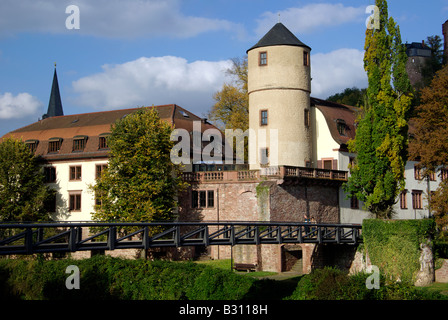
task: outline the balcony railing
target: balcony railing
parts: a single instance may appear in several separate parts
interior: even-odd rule
[[[346,171],[333,170],[313,168],[301,167],[292,167],[286,166],[280,168],[284,168],[284,176],[292,176],[309,178],[322,179],[338,180],[342,180],[346,181],[348,172]]]
[[[228,182],[232,181],[236,182],[241,181],[258,181],[263,177],[282,179],[285,177],[293,177],[313,179],[321,179],[330,180],[347,181],[348,171],[331,170],[314,168],[282,166],[280,167],[268,167],[257,170],[225,171],[188,172],[183,174],[184,181],[193,182]]]

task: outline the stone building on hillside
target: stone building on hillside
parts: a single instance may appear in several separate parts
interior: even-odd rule
[[[356,156],[348,151],[348,141],[355,137],[357,108],[311,97],[311,48],[302,42],[282,24],[278,23],[248,51],[249,131],[249,164],[228,163],[222,160],[213,162],[192,159],[184,168],[183,178],[190,183],[190,188],[179,196],[178,220],[184,221],[282,221],[328,223],[360,223],[369,215],[356,199],[348,199],[341,186],[349,176],[348,165]],[[47,183],[58,191],[53,208],[55,219],[75,221],[90,220],[90,213],[94,210],[95,198],[88,188],[108,163],[107,136],[113,123],[136,109],[128,109],[72,115],[62,115],[62,106],[56,114],[54,108],[59,108],[56,90],[55,84],[46,118],[4,135],[23,139],[40,158],[45,169]],[[255,264],[261,270],[282,271],[289,270],[296,261],[301,261],[303,272],[309,272],[318,262],[322,252],[330,250],[326,245],[303,244],[299,245],[279,245],[237,246],[233,249],[223,246],[204,248],[190,251],[192,255],[206,254],[215,259],[233,257],[235,261]],[[425,208],[425,194],[429,194],[448,173],[429,181],[422,180],[415,162],[408,162],[406,169],[407,189],[396,202],[397,218],[410,219],[427,217],[430,213]],[[190,135],[203,134],[209,129],[218,130],[206,121],[177,105],[154,106],[162,119],[178,129],[185,129]],[[340,250],[333,246],[331,250]]]
[[[415,88],[422,86],[424,68],[426,68],[428,63],[431,58],[432,54],[431,50],[423,41],[420,43],[416,42],[412,42],[411,44],[406,43],[406,51],[408,58],[406,69],[411,85]]]

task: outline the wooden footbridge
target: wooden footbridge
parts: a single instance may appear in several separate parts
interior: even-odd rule
[[[355,244],[360,241],[361,226],[348,224],[322,224],[283,222],[170,222],[148,223],[113,223],[79,222],[25,223],[6,223],[0,224],[0,255],[70,252],[94,250],[137,249],[148,249],[158,247],[206,246],[219,245],[230,245],[289,244],[312,243]]]

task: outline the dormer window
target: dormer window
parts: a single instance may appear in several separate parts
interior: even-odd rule
[[[180,112],[184,118],[189,118],[190,117],[189,114],[184,111],[180,111]]]
[[[36,152],[39,141],[40,140],[29,140],[25,141],[25,143],[29,148],[31,152],[31,153],[35,153]]]
[[[110,134],[111,133],[102,133],[104,134],[100,134],[99,138],[99,142],[98,149],[108,149],[107,138]]]
[[[340,135],[345,136],[346,134],[346,123],[345,121],[341,119],[337,119],[336,121],[337,129]]]
[[[54,138],[50,138],[49,141],[48,153],[58,153],[61,147],[62,141],[64,139],[55,137]]]
[[[75,136],[73,139],[73,147],[72,151],[75,152],[80,152],[84,151],[84,150],[88,136]]]

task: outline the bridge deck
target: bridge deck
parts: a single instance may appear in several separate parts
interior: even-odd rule
[[[70,252],[92,250],[108,250],[138,248],[145,249],[157,247],[178,247],[185,246],[238,245],[319,243],[354,244],[360,241],[361,225],[321,224],[283,222],[172,222],[150,223],[107,223],[85,222],[55,222],[53,223],[32,223],[0,224],[0,255],[45,253],[56,252]]]

